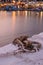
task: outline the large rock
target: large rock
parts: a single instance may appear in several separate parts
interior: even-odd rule
[[[27,40],[28,36],[21,36],[19,37],[14,39],[13,44],[15,45],[18,43],[17,39],[21,41],[22,42],[25,40]]]
[[[17,38],[13,41],[14,46],[15,44],[16,46],[16,43],[19,48],[19,51],[21,48],[23,52],[24,51],[27,52],[25,51],[31,52],[35,51],[33,52],[39,51],[40,47],[41,49],[41,44],[39,42],[35,42],[28,40],[27,41],[28,36],[21,36]]]
[[[38,49],[38,52],[41,47],[41,44],[39,42],[35,42],[27,40],[25,40],[24,43],[25,48],[32,51],[33,50],[36,52]]]

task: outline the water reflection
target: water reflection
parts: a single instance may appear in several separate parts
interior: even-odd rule
[[[0,11],[0,46],[8,43],[12,42],[14,38],[20,35],[22,35],[26,34],[32,36],[34,34],[36,34],[40,32],[43,32],[43,12],[38,12],[24,11],[15,11],[17,12],[14,11],[12,12]]]

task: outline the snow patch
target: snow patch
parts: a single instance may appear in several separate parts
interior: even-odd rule
[[[6,45],[0,48],[0,56],[2,54],[11,53],[17,50],[18,48],[19,47],[15,46],[11,43],[11,44]]]

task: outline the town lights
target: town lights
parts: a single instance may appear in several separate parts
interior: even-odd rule
[[[16,2],[13,0],[13,4],[14,3]]]

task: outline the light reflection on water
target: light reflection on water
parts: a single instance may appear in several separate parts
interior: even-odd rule
[[[24,34],[31,36],[34,34],[36,34],[42,32],[43,32],[43,12],[38,12],[24,11],[20,11],[12,12],[0,11],[0,46],[1,46],[8,43],[12,42],[14,38],[21,35],[26,35]]]

